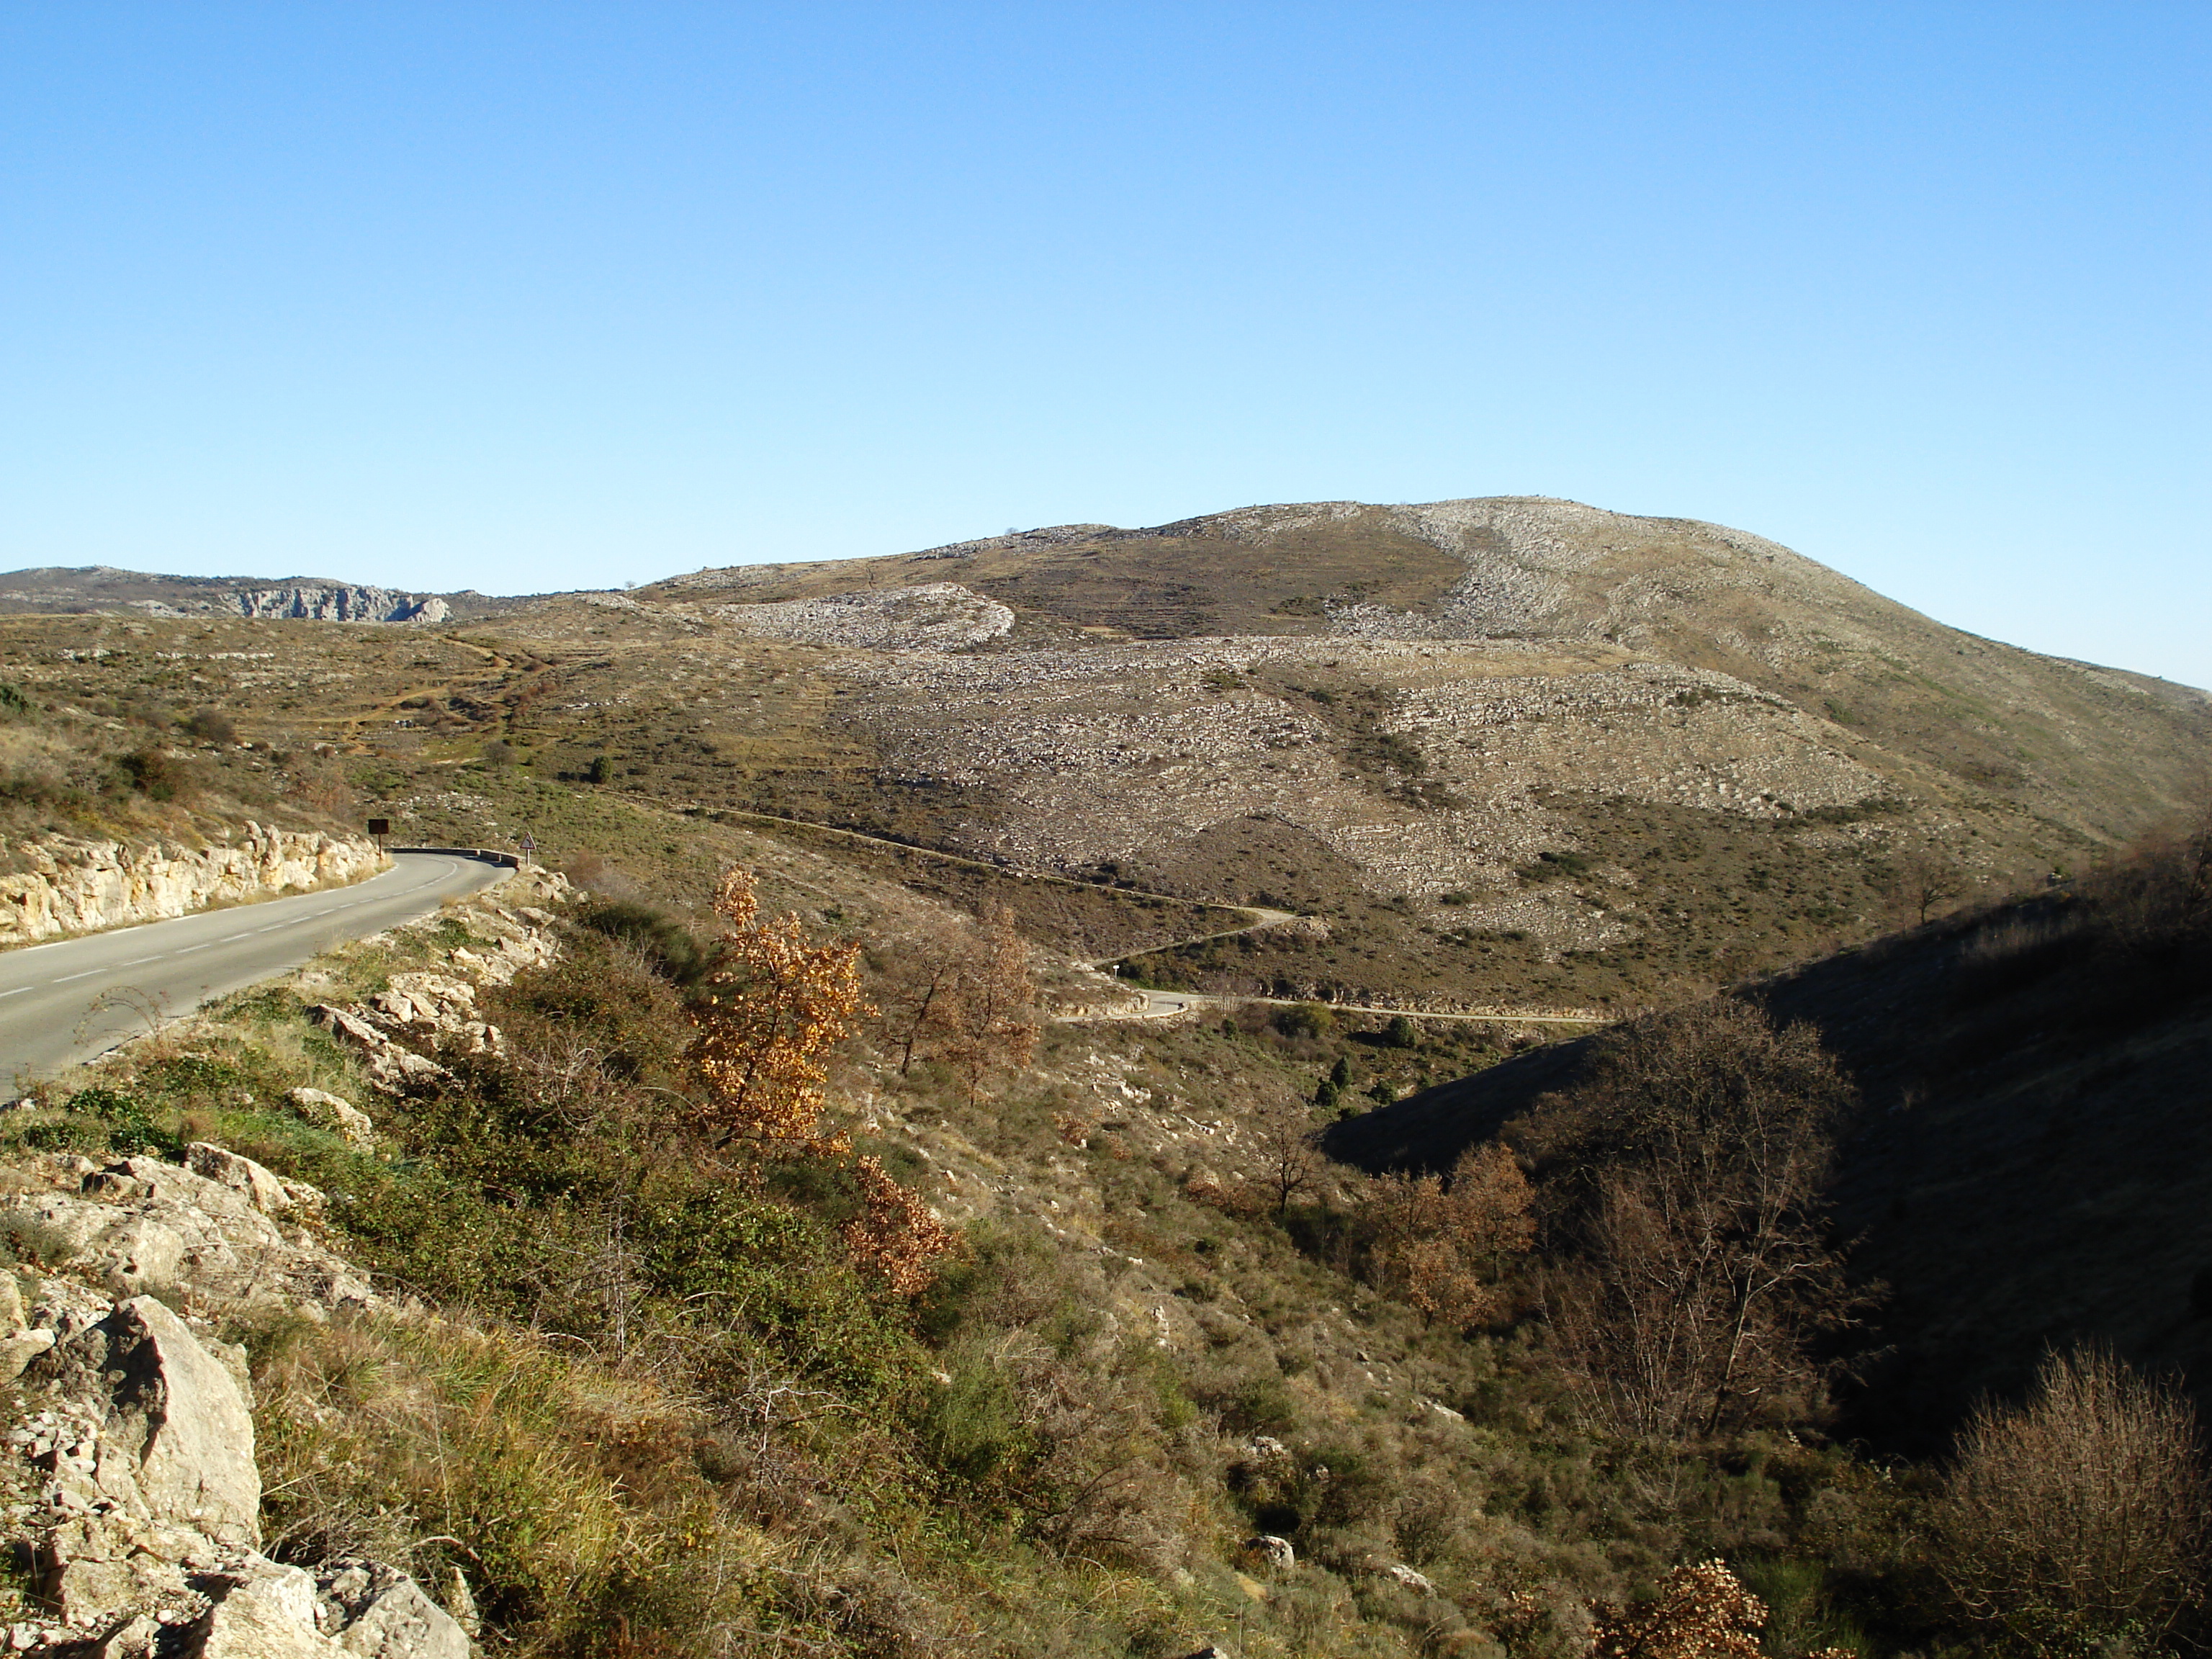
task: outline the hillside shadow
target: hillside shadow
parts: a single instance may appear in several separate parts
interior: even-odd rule
[[[2212,1377],[2212,951],[2203,943],[2117,935],[2064,895],[2051,895],[1916,931],[1740,988],[1781,1022],[1808,1022],[1858,1082],[1863,1103],[1841,1149],[1829,1197],[1857,1280],[1889,1287],[1865,1337],[1881,1354],[1846,1401],[1844,1431],[1887,1449],[1919,1454],[1939,1449],[1978,1393],[2018,1394],[2045,1346],[2103,1340],[2138,1365],[2179,1370],[2200,1394]],[[1334,1127],[1326,1143],[1332,1155],[1366,1168],[1443,1169],[1464,1146],[1496,1134],[1544,1093],[1572,1084],[1601,1038],[1584,1037],[1530,1052]]]

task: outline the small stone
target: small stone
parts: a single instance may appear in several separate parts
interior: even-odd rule
[[[446,1609],[465,1635],[473,1639],[481,1634],[481,1621],[474,1599],[462,1570],[458,1565],[448,1568],[442,1600]]]
[[[1295,1567],[1296,1560],[1295,1548],[1288,1540],[1276,1534],[1261,1534],[1247,1540],[1243,1547],[1246,1553],[1263,1559],[1272,1567],[1279,1571],[1288,1571]]]

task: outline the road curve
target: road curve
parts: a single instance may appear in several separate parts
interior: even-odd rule
[[[149,1029],[149,1018],[179,1016],[200,1004],[294,969],[338,943],[392,927],[434,911],[443,900],[485,888],[507,872],[489,861],[452,854],[394,853],[392,869],[353,885],[182,917],[0,953],[0,1086],[15,1086],[90,1057]]]

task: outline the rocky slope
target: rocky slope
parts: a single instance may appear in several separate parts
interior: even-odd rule
[[[1314,635],[1340,640],[1524,641],[1617,647],[1626,660],[1719,672],[1979,790],[2092,831],[2149,805],[2172,777],[2175,739],[2203,737],[2208,708],[2204,693],[2140,676],[2024,652],[1948,629],[1774,543],[1723,526],[1620,514],[1561,500],[1506,497],[1392,506],[1341,501],[1252,507],[1139,531],[1077,525],[962,544],[894,559],[700,571],[638,596],[804,598],[925,569],[1033,617],[1085,630],[1182,640],[1224,635]]]
[[[244,1353],[218,1332],[366,1317],[428,1317],[386,1301],[361,1272],[325,1244],[325,1195],[222,1146],[202,1140],[183,1146],[181,1164],[151,1152],[106,1161],[69,1152],[19,1153],[0,1167],[0,1237],[17,1266],[0,1277],[0,1382],[13,1381],[19,1410],[0,1445],[0,1508],[39,1613],[8,1627],[9,1649],[35,1655],[263,1659],[350,1655],[363,1659],[468,1659],[475,1616],[466,1583],[457,1572],[432,1595],[396,1566],[349,1557],[321,1561],[312,1572],[260,1553],[262,1478],[255,1457],[254,1397]],[[498,1029],[470,1018],[477,990],[553,958],[545,902],[560,902],[567,889],[559,877],[527,870],[462,907],[476,945],[441,951],[440,972],[396,973],[367,1001],[325,1010],[340,1039],[362,1048],[368,1076],[397,1088],[411,1079],[446,1075],[434,1055],[501,1049]],[[293,1088],[283,1109],[367,1153],[380,1141],[370,1115],[327,1090]]]
[[[1946,629],[1768,541],[1716,526],[1612,514],[1570,502],[1504,498],[1392,507],[1342,502],[1254,508],[1139,531],[1076,525],[881,559],[708,570],[635,591],[515,602],[465,629],[317,630],[314,651],[270,650],[295,624],[43,617],[13,623],[2,653],[35,695],[88,707],[133,684],[214,701],[272,748],[330,747],[434,833],[489,833],[608,851],[551,789],[580,781],[691,815],[732,808],[825,822],[1006,864],[1212,901],[1267,904],[1322,916],[1325,929],[1204,949],[1151,964],[1164,980],[1203,988],[1425,1006],[1659,1001],[1869,937],[1898,921],[1908,866],[1933,854],[1952,887],[2015,884],[2088,863],[2175,808],[2212,739],[2212,701],[2189,688],[2021,652]],[[448,830],[418,803],[453,802]]]
[[[316,1243],[307,1224],[323,1206],[322,1194],[213,1145],[191,1146],[185,1167],[143,1156],[105,1165],[71,1153],[24,1160],[1,1172],[0,1231],[37,1267],[0,1277],[0,1371],[13,1366],[23,1413],[0,1451],[5,1518],[45,1614],[8,1626],[9,1649],[34,1655],[264,1659],[349,1655],[390,1659],[465,1659],[471,1649],[464,1625],[403,1572],[369,1561],[331,1561],[313,1573],[262,1555],[252,1394],[243,1353],[214,1334],[225,1318],[274,1310],[318,1321],[378,1305],[368,1280]],[[463,1586],[445,1592],[463,1619],[473,1618]]]

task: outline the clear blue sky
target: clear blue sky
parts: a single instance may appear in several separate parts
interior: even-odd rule
[[[0,567],[97,562],[195,574],[325,574],[406,586],[510,592],[617,584],[711,563],[881,553],[1055,521],[1146,524],[1257,501],[1539,493],[1753,529],[1973,631],[2212,686],[2207,226],[2212,6],[1971,4],[1137,4],[162,3],[14,0],[0,14]]]

